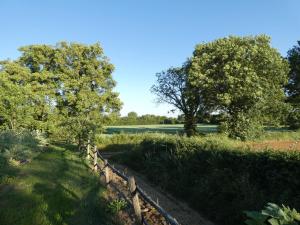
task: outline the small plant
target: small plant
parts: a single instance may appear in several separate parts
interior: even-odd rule
[[[121,199],[117,199],[115,200],[114,200],[107,205],[107,211],[112,214],[115,215],[125,208],[127,207],[127,202],[125,200]]]
[[[251,225],[299,225],[300,219],[300,213],[299,213],[294,209],[290,209],[290,208],[283,205],[280,207],[277,205],[273,203],[268,203],[264,210],[260,212],[254,211],[245,211],[245,212],[248,217],[248,218],[245,222],[246,224]]]

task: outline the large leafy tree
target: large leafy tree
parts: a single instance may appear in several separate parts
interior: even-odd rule
[[[226,121],[222,127],[233,137],[237,137],[242,139],[254,137],[261,128],[264,122],[274,120],[280,111],[285,106],[283,102],[285,97],[283,87],[287,83],[288,63],[281,56],[278,51],[270,46],[270,38],[264,35],[252,37],[228,37],[216,40],[210,43],[197,45],[191,60],[191,67],[190,71],[192,84],[202,90],[203,99],[206,105],[212,107],[215,111],[223,112],[226,116]]]
[[[296,45],[291,49],[288,52],[288,54],[287,58],[289,62],[290,66],[289,80],[286,89],[288,97],[288,101],[293,107],[288,118],[288,122],[291,128],[296,129],[300,128],[300,41],[298,41],[298,45]]]
[[[189,80],[189,75],[188,71],[189,63],[186,63],[183,67],[177,68],[171,68],[166,71],[161,72],[156,74],[157,78],[156,84],[152,86],[151,90],[157,97],[157,101],[160,103],[167,103],[171,105],[184,114],[184,128],[187,136],[193,136],[196,132],[197,114],[199,110],[203,107],[201,100],[200,93],[199,89],[193,87]]]
[[[33,45],[20,48],[22,55],[19,60],[20,63],[31,70],[32,74],[32,78],[40,95],[39,108],[38,110],[39,118],[45,118],[45,112],[52,112],[52,124],[56,125],[52,131],[56,133],[60,130],[64,134],[77,140],[80,146],[87,138],[92,138],[98,128],[99,130],[105,122],[110,119],[111,115],[119,111],[121,104],[117,93],[112,90],[116,84],[112,77],[114,67],[104,55],[103,50],[99,44],[89,45],[61,42],[55,46],[41,45]]]
[[[298,41],[298,45],[296,45],[291,49],[288,51],[288,55],[287,58],[289,62],[290,66],[290,70],[289,77],[288,85],[286,87],[288,95],[288,101],[297,105],[300,105],[300,41]]]
[[[26,68],[25,68],[14,62],[6,61],[1,62],[0,73],[0,126],[5,129],[18,130],[25,128],[34,129],[33,109],[33,97],[34,93],[32,92],[31,85],[29,81],[30,77],[30,71]]]

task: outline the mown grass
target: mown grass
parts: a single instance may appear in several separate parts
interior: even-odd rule
[[[105,134],[145,134],[149,133],[172,134],[183,134],[183,124],[168,125],[160,124],[158,125],[140,125],[114,126],[110,126],[106,127],[106,131]],[[253,141],[276,140],[300,140],[300,130],[290,130],[285,127],[265,127],[265,131],[258,137]],[[225,135],[218,134],[218,125],[204,124],[198,124],[197,129],[200,135],[207,135],[210,137],[214,136],[217,139],[221,137],[223,141]]]
[[[107,134],[124,133],[134,134],[139,133],[161,133],[174,134],[178,134],[183,133],[183,125],[181,124],[173,124],[175,125],[169,124],[161,124],[159,125],[134,125],[114,126],[110,126],[106,127],[106,132]],[[198,132],[203,133],[213,133],[217,132],[217,125],[203,124],[198,124],[197,128]]]
[[[7,225],[65,225],[69,224],[74,225],[101,224],[105,225],[112,224],[116,224],[115,220],[111,215],[107,214],[105,208],[106,202],[103,196],[105,190],[103,186],[99,183],[99,179],[90,172],[86,163],[79,155],[68,148],[63,146],[53,145],[33,159],[31,162],[24,165],[15,166],[10,164],[7,159],[0,154],[0,224]]]

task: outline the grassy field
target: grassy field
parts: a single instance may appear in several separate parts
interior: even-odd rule
[[[29,163],[17,166],[10,163],[0,156],[0,224],[7,225],[62,225],[73,224],[71,225],[115,224],[114,220],[105,210],[106,202],[103,196],[105,189],[99,182],[98,178],[89,172],[88,166],[82,158],[76,153],[65,147],[59,146],[51,146],[47,151],[40,154]]]
[[[107,126],[106,129],[106,134],[131,133],[131,134],[140,133],[160,133],[175,134],[179,134],[183,132],[184,128],[183,129],[183,124],[159,124],[155,125],[129,125],[111,126]],[[218,130],[218,125],[208,124],[198,124],[197,126],[197,130],[201,133],[207,134],[210,133],[216,133]],[[284,132],[289,130],[285,127],[265,127],[265,130],[271,132]]]
[[[166,133],[171,134],[182,133],[183,131],[183,124],[173,124],[175,125],[169,124],[160,124],[158,125],[135,125],[115,126],[110,126],[106,127],[106,132],[107,134],[120,133],[147,133],[145,132],[152,133]],[[203,124],[198,124],[197,129],[200,133],[212,133],[217,132],[217,125]]]

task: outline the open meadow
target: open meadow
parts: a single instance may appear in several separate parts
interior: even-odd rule
[[[292,131],[285,127],[265,127],[265,132],[260,136],[252,140],[242,142],[228,139],[232,144],[243,147],[249,147],[253,149],[267,149],[296,150],[300,150],[300,132]],[[111,126],[107,126],[104,133],[109,135],[118,134],[141,134],[154,133],[169,134],[180,135],[184,133],[184,129],[182,124],[159,124],[155,125],[133,125]],[[218,134],[218,125],[204,124],[197,124],[197,130],[199,133],[199,137],[207,135],[214,136],[218,137],[221,134]]]
[[[134,134],[135,133],[157,133],[178,134],[183,134],[184,132],[183,124],[156,124],[154,125],[133,125],[113,126],[107,126],[106,129],[105,133],[109,134],[128,133]],[[198,124],[197,127],[198,132],[203,133],[212,133],[217,132],[217,125],[203,124]]]

